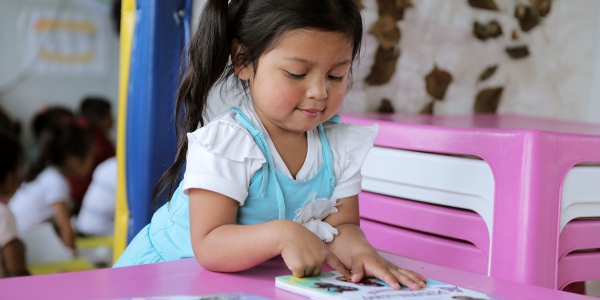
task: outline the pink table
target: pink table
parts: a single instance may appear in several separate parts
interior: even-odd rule
[[[600,126],[596,125],[513,115],[432,116],[362,113],[346,113],[343,117],[344,122],[362,125],[380,124],[380,132],[374,143],[378,146],[428,152],[479,156],[491,166],[495,182],[495,197],[491,271],[492,277],[556,289],[557,277],[558,243],[561,186],[568,170],[580,162],[600,162]]]
[[[216,273],[205,270],[193,259],[187,259],[176,261],[129,267],[30,277],[4,279],[0,280],[0,299],[98,299],[151,296],[184,295],[241,292],[257,295],[272,299],[308,299],[276,288],[274,281],[275,276],[291,274],[280,258],[275,258],[247,271],[236,273]],[[386,253],[381,253],[388,259],[401,266],[415,270],[428,277],[506,299],[595,299],[589,297],[533,286],[521,284],[439,266]]]

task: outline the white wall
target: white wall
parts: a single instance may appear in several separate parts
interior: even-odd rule
[[[599,31],[600,2],[592,0],[556,0],[552,2],[552,9],[541,25],[528,32],[522,32],[512,12],[519,1],[507,0],[495,0],[500,11],[494,12],[470,8],[464,0],[414,0],[414,7],[406,10],[404,20],[397,22],[403,33],[399,44],[401,53],[396,66],[396,71],[390,82],[382,86],[366,86],[361,81],[369,73],[377,43],[372,34],[365,34],[366,49],[353,92],[366,103],[366,109],[373,110],[378,106],[381,98],[390,98],[399,113],[418,113],[432,98],[426,94],[424,77],[436,64],[454,76],[443,101],[435,101],[435,114],[472,114],[475,96],[481,88],[503,86],[504,90],[498,112],[532,115],[554,118],[600,122],[600,40]],[[473,37],[472,30],[474,20],[482,22],[497,20],[501,24],[504,34],[500,37],[482,42]],[[363,13],[367,31],[377,18],[377,0],[363,0],[365,7]],[[504,52],[505,46],[527,45],[531,52],[530,56],[521,60],[510,59]],[[496,74],[488,80],[478,84],[476,79],[486,67],[495,64],[500,64]],[[511,30],[518,30],[519,38],[515,41],[511,39]]]
[[[116,116],[117,105],[119,41],[110,21],[109,6],[108,1],[88,0],[1,0],[0,5],[0,90],[5,90],[6,85],[22,74],[26,68],[23,64],[26,41],[25,27],[22,21],[23,12],[31,9],[56,11],[59,6],[72,12],[82,12],[101,17],[103,21],[101,31],[105,32],[106,40],[105,72],[101,75],[58,75],[54,76],[33,74],[9,92],[0,96],[0,105],[23,125],[23,137],[26,146],[31,145],[32,141],[29,125],[31,117],[40,108],[50,105],[62,105],[76,110],[81,99],[87,95],[97,95],[104,96],[112,102],[114,116]]]

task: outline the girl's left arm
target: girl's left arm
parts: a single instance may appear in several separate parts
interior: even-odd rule
[[[331,242],[327,244],[331,250],[353,273],[352,282],[358,282],[365,276],[374,276],[386,282],[395,289],[400,289],[399,282],[413,290],[417,290],[425,286],[426,278],[415,272],[405,269],[400,268],[382,257],[379,254],[367,240],[359,225],[360,220],[358,202],[358,195],[345,198],[338,200],[338,212],[330,214],[324,221],[338,229],[339,233]]]

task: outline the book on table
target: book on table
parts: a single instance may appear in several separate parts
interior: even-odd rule
[[[453,285],[433,280],[428,279],[426,287],[416,291],[413,291],[404,286],[399,290],[394,290],[387,283],[375,278],[365,278],[360,282],[354,283],[337,271],[323,273],[319,276],[299,278],[292,276],[280,276],[276,277],[276,287],[314,299],[323,300],[333,299],[364,300],[417,299],[423,299],[436,300],[440,299],[467,300],[484,300],[499,299],[481,293]]]

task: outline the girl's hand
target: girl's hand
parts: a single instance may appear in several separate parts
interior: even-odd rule
[[[379,278],[395,289],[400,289],[400,284],[407,286],[412,290],[416,290],[425,287],[426,278],[419,274],[412,271],[400,268],[380,256],[378,252],[369,243],[359,226],[360,222],[359,210],[358,195],[339,199],[338,212],[328,216],[325,221],[338,229],[339,233],[327,246],[338,255],[347,266],[351,266],[352,270],[352,276],[350,277],[353,282],[359,282],[364,276],[371,276]]]
[[[348,278],[352,275],[346,267],[318,236],[308,230],[299,224],[292,222],[286,222],[287,227],[281,229],[287,231],[281,236],[285,237],[282,243],[282,249],[281,254],[287,266],[295,277],[314,276],[320,275],[325,262]]]
[[[352,274],[351,278],[352,282],[359,282],[364,276],[376,277],[382,280],[391,286],[392,288],[397,290],[401,288],[400,284],[407,286],[410,290],[418,290],[425,287],[426,278],[415,272],[401,268],[388,261],[379,255],[375,249],[366,249],[363,251],[355,253],[352,257]]]

